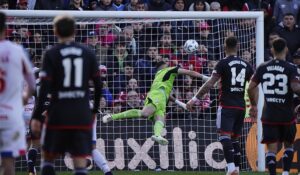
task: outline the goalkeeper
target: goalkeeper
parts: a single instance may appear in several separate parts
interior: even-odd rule
[[[142,110],[134,109],[128,110],[121,113],[113,114],[106,114],[103,118],[103,123],[107,123],[113,120],[120,120],[128,118],[135,118],[146,117],[154,122],[154,134],[151,138],[152,140],[157,142],[162,145],[167,145],[169,141],[161,136],[161,132],[165,126],[165,119],[166,107],[173,85],[175,79],[177,75],[188,75],[193,77],[200,78],[205,81],[209,78],[208,77],[197,72],[184,69],[177,67],[168,67],[168,64],[162,61],[156,63],[157,72],[156,74],[150,90],[147,95],[144,106]]]

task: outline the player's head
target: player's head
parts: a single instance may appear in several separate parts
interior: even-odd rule
[[[60,15],[55,17],[53,22],[54,24],[54,31],[55,35],[59,38],[69,38],[74,36],[75,32],[76,24],[74,18],[70,16],[66,15]]]
[[[276,59],[279,55],[283,55],[284,54],[285,56],[288,51],[287,45],[285,40],[281,38],[278,38],[273,41],[271,50],[273,53]]]
[[[156,66],[157,70],[160,70],[168,66],[166,62],[162,61],[160,61],[156,63]]]
[[[238,41],[236,37],[234,36],[230,36],[226,38],[225,41],[225,45],[224,43],[225,48],[225,52],[237,52]]]
[[[0,34],[3,34],[5,32],[6,26],[6,15],[2,12],[0,12]]]

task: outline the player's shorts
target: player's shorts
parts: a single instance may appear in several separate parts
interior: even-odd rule
[[[296,135],[297,130],[296,125],[295,123],[288,125],[280,125],[264,124],[263,122],[262,126],[263,130],[262,139],[261,143],[266,143],[266,144],[270,143],[283,142],[293,143]]]
[[[0,129],[0,157],[13,157],[15,158],[26,154],[26,149],[25,126],[23,125],[17,125],[15,126],[10,128],[4,129]]]
[[[242,131],[243,123],[244,125],[245,110],[236,109],[228,108],[223,108],[220,106],[219,106],[217,114],[217,118],[216,123],[218,131],[221,134],[229,134],[233,137],[238,137],[241,135]]]
[[[76,157],[84,157],[89,156],[91,155],[92,147],[92,130],[76,130],[70,129],[66,130],[60,129],[62,130],[52,129],[45,129],[43,132],[42,140],[43,140],[42,146],[43,150],[44,151],[50,154],[57,155],[61,155],[67,152]]]
[[[166,112],[167,97],[166,96],[165,91],[162,87],[161,89],[155,90],[151,90],[147,95],[145,102],[145,106],[151,104],[155,106],[156,110],[153,115],[149,116],[148,119],[150,120],[154,120],[154,117],[159,116],[164,117]]]

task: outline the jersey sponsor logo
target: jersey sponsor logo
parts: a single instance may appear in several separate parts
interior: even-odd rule
[[[77,91],[70,91],[58,92],[58,98],[61,99],[65,99],[80,98],[84,98],[85,96],[85,91],[75,90]]]
[[[232,87],[230,89],[231,92],[244,92],[244,88]]]
[[[266,98],[266,101],[272,103],[279,103],[284,104],[286,100],[287,99],[277,98]]]

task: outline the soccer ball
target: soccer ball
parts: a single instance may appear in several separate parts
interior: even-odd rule
[[[199,46],[199,45],[196,40],[190,39],[186,41],[183,48],[184,48],[185,52],[189,53],[193,53],[197,51]]]

